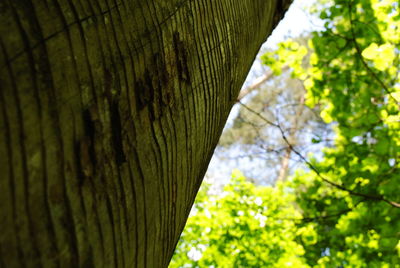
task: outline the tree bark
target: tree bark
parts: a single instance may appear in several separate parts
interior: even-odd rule
[[[130,0],[5,0],[0,2],[0,190],[0,267],[166,267],[170,259],[230,110],[258,49],[282,16],[290,1],[240,0]]]

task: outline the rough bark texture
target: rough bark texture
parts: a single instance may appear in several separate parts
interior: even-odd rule
[[[0,267],[163,267],[167,266],[231,107],[260,45],[282,16],[288,1],[258,0],[9,0],[0,1],[0,208]]]

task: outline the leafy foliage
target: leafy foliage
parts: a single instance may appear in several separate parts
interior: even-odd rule
[[[308,70],[295,65],[297,76],[303,79],[307,92],[306,103],[310,106],[318,105],[322,106],[321,117],[328,123],[334,122],[336,132],[335,147],[324,150],[324,157],[322,161],[309,162],[312,171],[295,175],[293,187],[298,191],[297,201],[305,218],[315,219],[318,242],[311,247],[306,247],[306,257],[310,265],[325,264],[331,267],[349,266],[360,267],[394,267],[400,263],[400,205],[398,204],[400,179],[399,162],[400,130],[399,103],[400,99],[399,58],[400,17],[398,1],[358,0],[347,1],[337,0],[331,2],[329,8],[324,8],[316,11],[325,22],[325,30],[314,34],[309,45],[315,50],[310,59],[311,66]],[[278,50],[276,54],[267,56],[266,63],[280,65],[286,55]]]
[[[203,187],[198,196],[182,237],[169,267],[300,267],[307,267],[302,256],[305,252],[301,244],[295,241],[297,234],[301,234],[308,241],[313,241],[313,230],[309,227],[297,228],[295,222],[287,217],[300,217],[300,213],[296,209],[293,203],[294,195],[286,192],[280,187],[255,186],[247,180],[237,169],[233,174],[231,182],[225,186],[223,194],[207,196],[207,186]]]

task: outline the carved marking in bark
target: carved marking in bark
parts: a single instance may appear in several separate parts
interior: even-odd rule
[[[160,53],[156,52],[151,59],[151,61],[145,69],[142,79],[138,79],[135,83],[135,92],[138,97],[136,97],[138,112],[142,111],[146,106],[149,112],[150,119],[152,122],[157,119],[160,118],[163,113],[164,108],[173,106],[173,90],[172,86],[168,84],[168,80],[169,74],[163,57]]]
[[[173,40],[174,48],[176,59],[176,65],[177,67],[179,80],[187,83],[190,84],[190,77],[187,62],[187,54],[183,41],[181,40],[178,32],[174,32],[173,36]]]
[[[119,110],[118,99],[120,92],[116,91],[121,88],[118,78],[114,79],[113,75],[111,73],[108,69],[105,69],[104,75],[105,85],[105,95],[107,99],[109,105],[110,113],[110,120],[111,134],[112,144],[114,149],[116,162],[118,166],[127,161],[126,160],[125,154],[123,150],[122,137],[122,129],[121,118]]]

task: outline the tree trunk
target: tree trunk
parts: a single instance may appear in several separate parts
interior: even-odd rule
[[[167,267],[229,112],[259,47],[281,17],[289,1],[241,0],[130,0],[5,0],[0,2],[0,190],[0,267]]]

